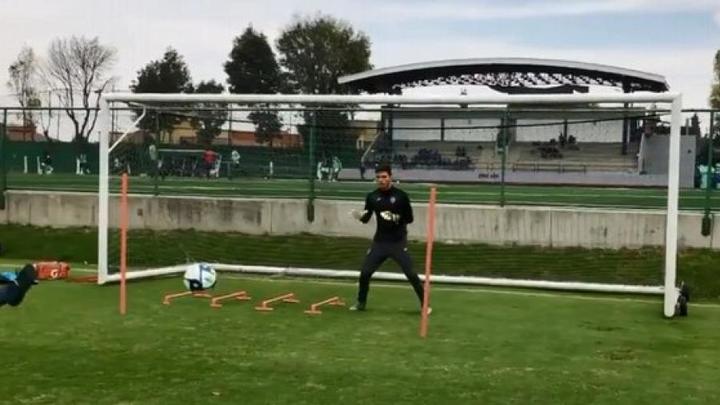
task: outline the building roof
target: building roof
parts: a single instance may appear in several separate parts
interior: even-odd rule
[[[10,141],[26,141],[41,142],[45,142],[48,140],[42,134],[38,133],[36,127],[33,125],[26,126],[20,125],[16,125],[8,124],[6,134],[6,139]],[[2,123],[0,123],[0,130],[2,130]]]
[[[394,94],[401,93],[404,88],[444,85],[484,85],[505,93],[545,93],[549,92],[566,93],[575,91],[587,92],[587,86],[593,85],[617,87],[626,92],[642,91],[661,92],[669,90],[669,85],[664,77],[657,74],[606,65],[573,61],[529,58],[475,58],[445,60],[415,63],[372,70],[339,77],[338,82],[359,91]]]

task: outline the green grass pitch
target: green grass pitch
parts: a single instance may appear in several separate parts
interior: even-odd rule
[[[667,204],[667,190],[659,188],[633,188],[554,186],[509,185],[504,188],[506,204],[527,205],[596,207],[647,209],[665,208]],[[309,182],[305,180],[269,180],[248,178],[228,179],[209,179],[169,178],[158,182],[158,195],[199,195],[211,197],[301,198],[309,198]],[[96,176],[82,176],[59,174],[44,176],[9,173],[8,178],[8,188],[21,190],[97,192],[98,180]],[[500,186],[492,184],[439,184],[438,189],[438,202],[443,203],[480,204],[498,204],[501,198]],[[374,187],[370,181],[364,182],[353,181],[332,183],[317,181],[315,191],[317,198],[362,201],[367,192]],[[681,190],[679,201],[680,209],[702,211],[706,203],[706,194],[703,189]],[[151,194],[155,192],[154,179],[147,177],[130,177],[130,192],[135,193]],[[408,192],[414,201],[428,201],[428,184],[402,182],[399,186]],[[708,204],[714,209],[720,209],[720,196],[713,192]],[[117,177],[111,181],[111,192],[118,192],[120,183]]]
[[[244,289],[254,298],[251,302],[229,302],[220,309],[210,309],[206,299],[179,299],[167,307],[160,302],[165,293],[183,289],[179,277],[129,283],[129,312],[124,318],[117,313],[117,286],[98,286],[57,281],[41,283],[31,291],[22,307],[2,308],[3,377],[0,402],[11,404],[142,404],[199,403],[216,404],[365,404],[369,403],[600,404],[702,404],[719,403],[720,387],[717,383],[720,330],[717,325],[720,308],[710,305],[694,307],[691,318],[667,320],[660,316],[660,300],[565,294],[532,293],[498,289],[458,289],[436,286],[432,294],[433,311],[428,339],[418,338],[419,317],[416,300],[408,284],[372,285],[369,310],[361,314],[342,308],[329,308],[315,318],[302,313],[308,304],[337,294],[350,302],[356,292],[354,283],[232,277],[221,276],[215,294]],[[262,297],[294,291],[302,303],[281,305],[272,313],[259,313],[252,308]]]
[[[338,294],[350,304],[356,292],[355,283],[221,275],[215,294],[247,289],[254,300],[250,302],[230,302],[220,309],[211,309],[205,299],[180,299],[169,306],[162,305],[162,295],[184,289],[177,276],[129,283],[129,313],[124,318],[118,314],[118,287],[51,281],[36,285],[19,308],[0,308],[3,378],[0,388],[0,404],[387,404],[720,404],[720,326],[720,279],[715,274],[720,265],[720,253],[695,248],[679,253],[679,275],[696,287],[689,318],[662,319],[660,298],[607,295],[554,293],[506,289],[433,287],[429,337],[418,338],[419,316],[416,299],[407,283],[372,284],[369,311],[358,313],[331,307],[315,318],[303,313],[309,304]],[[660,251],[598,251],[513,247],[437,245],[435,264],[444,274],[495,275],[531,269],[544,279],[565,279],[568,273],[592,279],[600,276],[640,282],[659,267]],[[341,238],[251,236],[235,234],[217,235],[189,232],[159,235],[132,234],[133,264],[166,264],[180,256],[190,240],[212,241],[208,255],[253,264],[354,268],[367,241]],[[0,235],[6,250],[2,267],[42,258],[66,260],[92,268],[97,238],[95,230],[35,228],[3,224]],[[508,186],[509,203],[644,208],[660,208],[665,204],[664,190],[643,189],[555,188]],[[160,187],[161,194],[307,198],[307,181],[170,180]],[[66,176],[44,177],[12,175],[9,179],[10,188],[95,192],[96,177]],[[496,204],[500,195],[497,186],[440,186],[440,196],[447,202]],[[319,198],[361,199],[369,184],[353,183],[318,184]],[[302,303],[281,305],[273,313],[260,313],[252,309],[262,298],[293,291]],[[702,191],[683,191],[680,203],[684,209],[700,209],[705,200]],[[402,184],[418,202],[426,198],[427,185]],[[154,187],[150,178],[133,182],[134,192],[152,193]],[[422,243],[409,246],[418,264],[422,262]],[[586,270],[590,267],[607,271],[603,276]],[[326,253],[329,242],[335,248],[330,258]]]

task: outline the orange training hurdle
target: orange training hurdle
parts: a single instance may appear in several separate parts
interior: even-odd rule
[[[221,308],[222,306],[221,301],[229,299],[233,299],[240,301],[244,301],[251,300],[251,297],[247,295],[247,291],[240,291],[232,293],[212,298],[210,306],[213,308]]]
[[[187,292],[169,294],[165,295],[163,300],[163,304],[170,305],[172,299],[188,296],[191,296],[197,298],[212,298],[212,294],[205,293],[186,291]]]
[[[323,305],[344,306],[345,304],[340,297],[335,296],[335,297],[330,298],[323,301],[312,304],[308,310],[304,311],[307,315],[308,314],[314,315],[323,313],[318,308]]]
[[[282,295],[265,300],[262,301],[261,305],[255,307],[256,310],[261,311],[271,311],[275,309],[268,305],[274,302],[281,301],[287,303],[298,303],[300,302],[296,297],[294,293],[288,293],[283,295]]]

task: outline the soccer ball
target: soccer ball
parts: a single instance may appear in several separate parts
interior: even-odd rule
[[[184,276],[184,283],[186,288],[191,291],[200,291],[214,287],[216,283],[216,272],[213,267],[206,263],[195,263],[187,266]]]

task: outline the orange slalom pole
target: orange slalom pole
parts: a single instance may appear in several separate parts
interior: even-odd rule
[[[432,256],[434,237],[435,221],[436,187],[432,186],[430,190],[430,195],[428,203],[427,218],[427,238],[425,260],[425,268],[424,293],[420,329],[420,335],[423,339],[427,336],[428,324],[428,311],[430,295],[430,282],[432,262]]]
[[[126,278],[127,264],[127,244],[128,214],[128,174],[123,172],[121,180],[121,191],[120,214],[120,269],[120,314],[125,315],[127,311]]]

